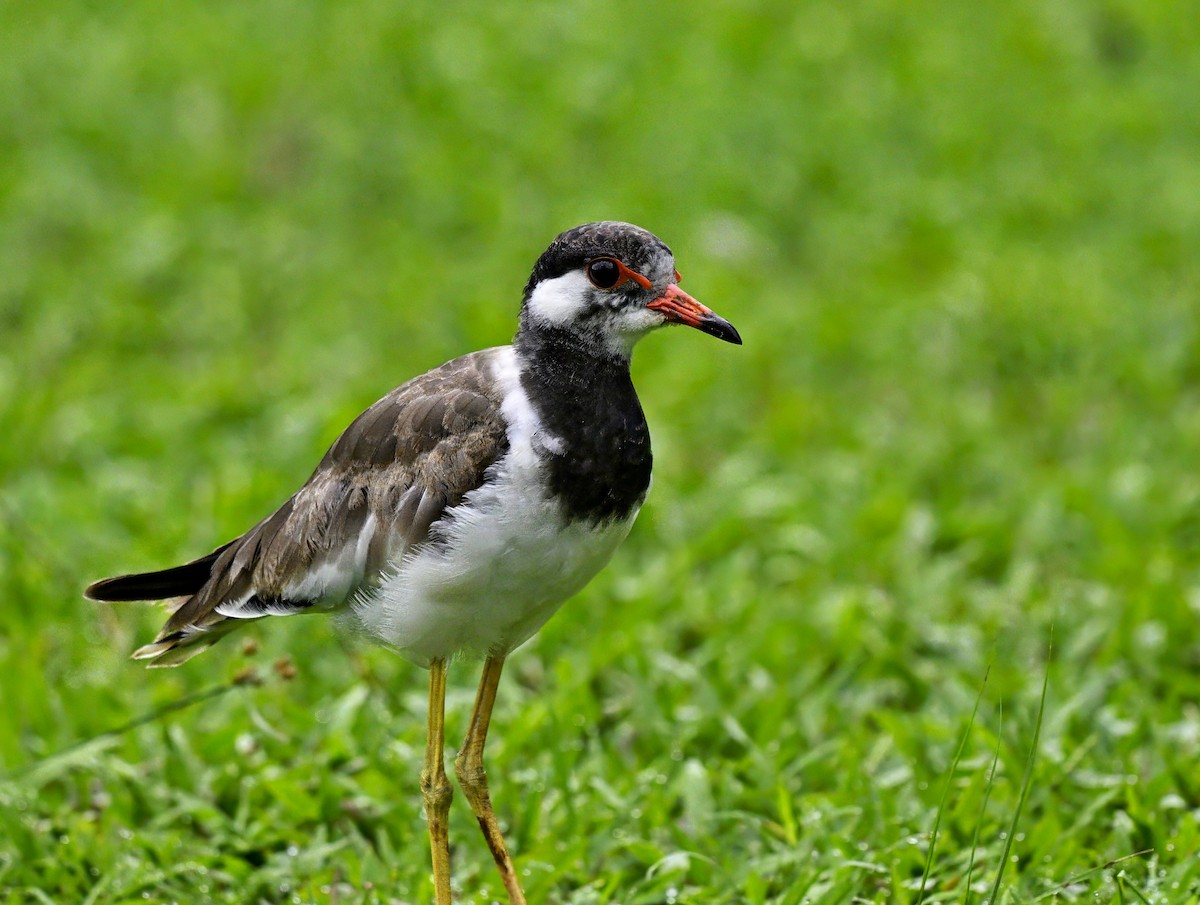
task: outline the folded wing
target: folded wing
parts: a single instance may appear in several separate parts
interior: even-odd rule
[[[134,658],[151,660],[153,666],[175,666],[210,646],[247,619],[338,608],[363,589],[369,589],[389,564],[415,546],[438,541],[438,523],[487,478],[489,468],[508,448],[499,392],[490,375],[491,349],[454,360],[399,387],[361,414],[331,447],[307,483],[279,509],[243,535],[195,561],[163,571],[122,576],[97,582],[84,592],[94,600],[115,601],[179,598],[172,614],[155,641],[135,651]]]

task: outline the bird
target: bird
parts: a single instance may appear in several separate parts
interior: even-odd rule
[[[203,557],[172,568],[99,580],[86,588],[85,597],[102,602],[162,600],[172,612],[157,637],[131,654],[151,666],[177,666],[251,620],[313,612],[330,613],[346,628],[429,670],[427,741],[420,782],[429,835],[436,904],[451,905],[448,817],[453,791],[444,766],[444,715],[448,663],[484,661],[465,740],[455,759],[455,773],[496,863],[511,905],[526,901],[492,805],[483,754],[504,661],[607,564],[634,522],[650,487],[652,458],[648,426],[629,372],[633,347],[642,337],[666,325],[683,324],[735,345],[743,341],[733,325],[682,290],[673,252],[657,235],[629,223],[603,220],[562,231],[536,261],[523,292],[513,343],[467,354],[401,384],[357,417],[330,447],[306,483],[273,514]]]

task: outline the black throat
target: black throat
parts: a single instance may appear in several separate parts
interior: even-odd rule
[[[629,360],[587,345],[579,336],[561,328],[523,325],[514,342],[521,364],[521,383],[545,430],[563,443],[560,449],[551,441],[538,449],[548,469],[550,490],[561,503],[568,519],[599,523],[626,519],[644,499],[649,485],[652,461],[649,430],[630,377]]]

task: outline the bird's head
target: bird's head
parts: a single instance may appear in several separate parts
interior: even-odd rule
[[[680,277],[670,248],[652,233],[628,223],[610,221],[584,224],[559,235],[538,260],[525,287],[520,329],[561,331],[573,335],[583,346],[628,359],[634,344],[648,332],[670,323],[682,323],[731,343],[742,344],[737,329],[679,288]]]

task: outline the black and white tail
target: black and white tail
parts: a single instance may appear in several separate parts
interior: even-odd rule
[[[124,575],[100,580],[89,585],[84,592],[86,598],[99,602],[168,601],[171,611],[178,611],[207,585],[213,574],[215,564],[224,552],[238,542],[239,538],[220,547],[203,557],[185,564],[162,570]],[[222,624],[207,626],[205,632],[186,632],[168,627],[155,641],[136,650],[131,656],[135,659],[151,659],[150,666],[158,667],[177,666],[206,649],[238,625],[238,620],[221,620]]]

